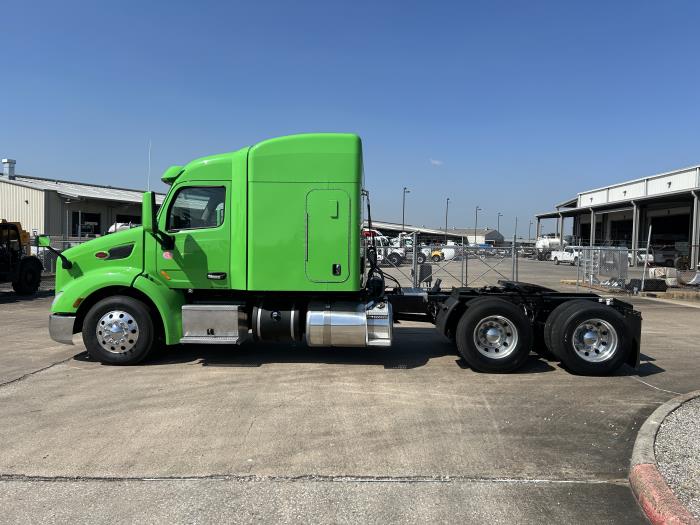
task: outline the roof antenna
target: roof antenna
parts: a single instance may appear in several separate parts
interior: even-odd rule
[[[151,165],[151,147],[152,145],[151,140],[149,137],[148,146],[148,160],[147,181],[147,191],[150,191]]]

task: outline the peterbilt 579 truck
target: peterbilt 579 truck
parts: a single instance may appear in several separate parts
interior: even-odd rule
[[[272,139],[233,152],[202,158],[166,170],[161,180],[172,186],[157,213],[153,192],[143,194],[142,225],[86,242],[59,254],[61,264],[56,273],[56,295],[51,308],[49,331],[54,340],[70,344],[79,332],[91,357],[105,364],[134,364],[142,361],[155,346],[185,344],[247,344],[255,342],[306,342],[307,346],[369,347],[369,351],[390,351],[393,323],[405,317],[433,322],[439,332],[455,343],[459,353],[474,370],[505,373],[521,366],[532,350],[550,353],[574,373],[608,374],[623,364],[638,365],[642,317],[628,303],[584,293],[561,293],[535,285],[508,281],[486,288],[405,289],[385,275],[377,262],[377,251],[370,236],[361,250],[362,208],[366,205],[371,230],[369,195],[364,190],[361,138],[352,134],[305,134]]]

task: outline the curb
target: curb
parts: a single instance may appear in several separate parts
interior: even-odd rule
[[[655,439],[658,431],[665,418],[684,403],[690,400],[700,396],[700,389],[674,398],[657,408],[643,424],[638,433],[633,450],[629,478],[630,484],[635,497],[647,517],[653,525],[670,524],[700,525],[700,521],[695,518],[680,502],[667,484],[658,468],[654,449]]]

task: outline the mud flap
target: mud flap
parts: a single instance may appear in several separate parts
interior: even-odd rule
[[[639,366],[640,362],[641,346],[641,328],[642,318],[640,312],[633,310],[629,310],[623,313],[629,337],[632,337],[632,347],[629,354],[626,359],[626,363],[631,366],[636,370]]]

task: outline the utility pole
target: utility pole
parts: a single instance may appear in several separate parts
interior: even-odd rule
[[[529,222],[528,233],[528,241],[530,241],[531,237],[531,227],[533,224],[533,222],[531,221]]]
[[[449,203],[450,199],[448,196],[446,199],[445,224],[445,246],[447,243],[447,237],[448,223],[448,219]]]
[[[475,208],[475,214],[474,233],[474,244],[477,244],[476,237],[477,233],[478,215],[478,211],[484,211],[477,205]]]
[[[498,212],[497,217],[497,230],[500,235],[500,218],[504,215],[500,212]]]
[[[514,234],[516,237],[517,238],[518,219],[517,215],[515,218],[515,229]]]
[[[410,191],[407,187],[403,187],[402,198],[402,228],[401,232],[404,233],[405,227],[405,206],[406,194],[411,192]]]

